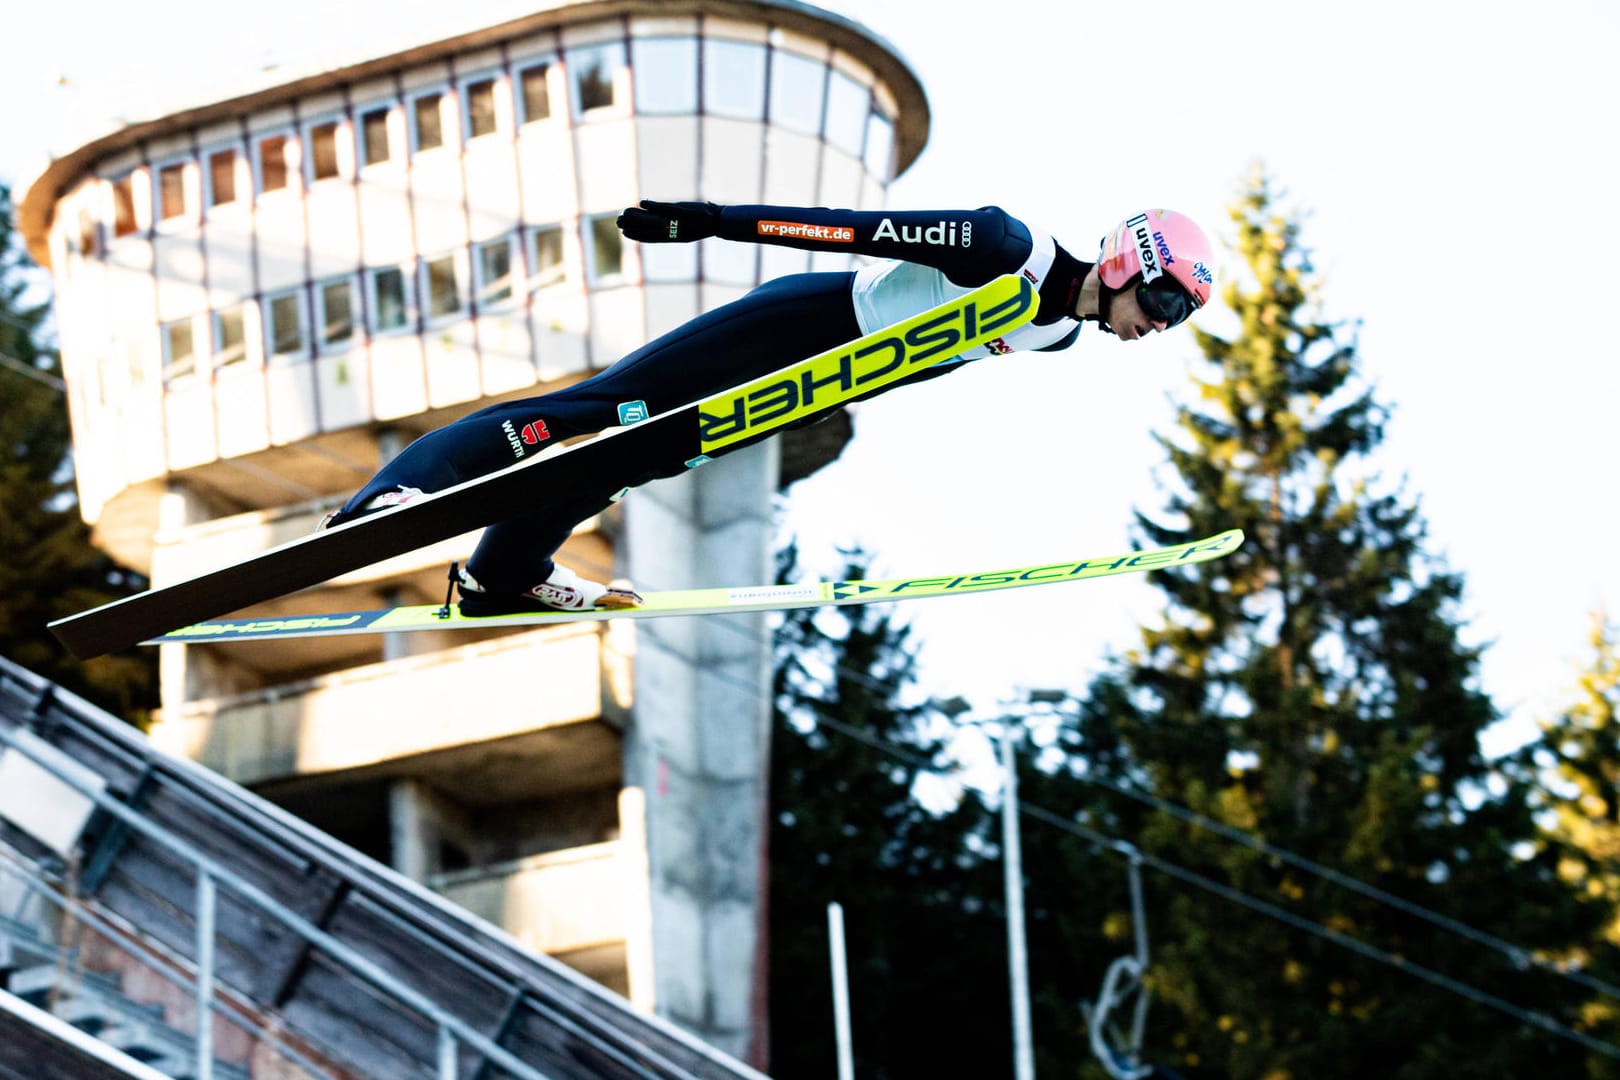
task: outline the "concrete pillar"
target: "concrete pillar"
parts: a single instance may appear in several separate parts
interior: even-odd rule
[[[765,1002],[758,961],[762,920],[762,866],[770,710],[770,642],[765,615],[648,619],[637,624],[634,712],[625,738],[625,784],[645,792],[655,1011],[733,1056],[748,1059]],[[639,488],[626,503],[625,571],[640,588],[657,589],[766,584],[773,569],[771,504],[778,473],[777,444],[772,442],[707,463],[682,477]]]
[[[390,837],[390,861],[392,868],[413,881],[424,882],[437,868],[438,835],[433,815],[420,782],[407,778],[393,781],[388,790],[388,814]]]
[[[441,852],[446,843],[459,847],[473,862],[478,858],[479,836],[467,816],[461,809],[436,793],[429,785],[418,779],[407,777],[394,780],[388,788],[388,815],[390,835],[390,863],[393,869],[417,882],[424,882],[441,870]]]
[[[196,570],[186,563],[183,551],[175,546],[179,535],[189,526],[209,519],[212,515],[208,507],[188,485],[171,481],[159,502],[151,580],[153,587],[165,586],[189,576]],[[176,708],[185,701],[212,696],[221,691],[203,673],[193,669],[189,662],[190,652],[182,644],[159,645],[158,673],[159,679],[159,700],[165,709]]]

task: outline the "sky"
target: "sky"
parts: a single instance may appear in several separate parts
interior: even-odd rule
[[[1420,505],[1430,528],[1429,551],[1466,579],[1464,641],[1486,646],[1481,683],[1507,717],[1495,744],[1514,742],[1573,695],[1594,609],[1620,605],[1620,562],[1608,556],[1620,528],[1612,425],[1620,378],[1604,269],[1620,246],[1620,215],[1613,194],[1620,107],[1607,74],[1620,29],[1620,7],[1609,0],[1319,3],[1261,0],[1092,4],[1078,0],[824,0],[822,6],[863,23],[905,56],[927,91],[933,117],[927,149],[889,192],[893,208],[1004,206],[1085,257],[1108,228],[1143,206],[1173,207],[1204,223],[1220,242],[1233,236],[1227,210],[1257,164],[1305,224],[1327,319],[1359,323],[1361,373],[1394,415],[1370,467]],[[871,550],[875,577],[969,572],[1120,553],[1132,547],[1134,511],[1158,512],[1168,474],[1153,433],[1169,433],[1199,356],[1187,332],[1124,344],[1090,330],[1066,353],[1003,357],[860,406],[855,439],[839,461],[791,490],[787,517],[811,568],[836,574],[840,544]],[[71,149],[83,124],[133,103],[214,100],[271,64],[294,70],[359,34],[376,53],[463,27],[472,9],[493,24],[529,8],[512,0],[488,0],[447,23],[446,4],[421,0],[281,0],[271,20],[255,4],[251,40],[220,0],[159,0],[155,5],[31,4],[7,12],[0,96],[0,183],[31,179],[51,149]],[[986,704],[1031,688],[1081,688],[1109,652],[1130,649],[1160,609],[1160,594],[1138,579],[1114,579],[914,603],[904,610],[923,645],[923,689]],[[1206,309],[1196,321],[1216,334],[1229,328],[1229,313]]]

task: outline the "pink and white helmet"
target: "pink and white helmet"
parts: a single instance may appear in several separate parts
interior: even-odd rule
[[[1208,238],[1200,227],[1185,215],[1167,209],[1148,209],[1123,221],[1104,239],[1098,264],[1101,282],[1112,290],[1121,290],[1140,273],[1144,284],[1149,284],[1167,273],[1189,294],[1195,308],[1202,307],[1211,297],[1213,286],[1213,253]]]

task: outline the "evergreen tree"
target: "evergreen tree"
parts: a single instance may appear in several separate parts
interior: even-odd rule
[[[1615,627],[1601,611],[1593,616],[1590,638],[1591,659],[1579,677],[1575,701],[1552,720],[1542,723],[1540,737],[1520,752],[1526,768],[1542,779],[1540,803],[1553,814],[1548,843],[1557,843],[1562,877],[1591,902],[1611,911],[1620,908],[1620,645]],[[1556,958],[1561,962],[1580,971],[1591,971],[1611,982],[1620,981],[1620,918],[1610,918],[1597,940],[1573,945]],[[1620,1001],[1593,1001],[1585,1016],[1592,1029],[1614,1031],[1620,1022]]]
[[[1297,216],[1280,208],[1266,177],[1256,175],[1233,210],[1241,277],[1223,292],[1241,327],[1231,341],[1195,332],[1212,373],[1198,384],[1198,403],[1178,409],[1178,434],[1159,437],[1176,475],[1164,515],[1138,517],[1151,544],[1177,543],[1235,525],[1247,530],[1247,546],[1222,561],[1153,576],[1168,598],[1162,624],[1145,631],[1141,651],[1093,686],[1062,739],[1090,777],[1146,791],[1459,921],[1552,952],[1597,916],[1558,876],[1558,846],[1540,843],[1527,772],[1484,760],[1478,737],[1497,715],[1476,684],[1478,652],[1460,642],[1462,579],[1425,553],[1426,527],[1416,504],[1372,474],[1364,459],[1381,441],[1388,412],[1359,378],[1355,335],[1320,317],[1318,289]],[[1514,1076],[1555,1065],[1579,1069],[1583,1048],[1382,964],[1161,878],[1150,888],[1155,999],[1150,1044],[1188,1076],[1350,1077]],[[1251,849],[1233,845],[1183,817],[1124,799],[1103,811],[1093,790],[1068,803],[1107,820],[1147,852],[1477,989],[1575,1026],[1588,995],[1564,980],[1516,970],[1496,953]]]
[[[28,300],[38,283],[30,278],[31,265],[14,232],[10,192],[0,185],[0,502],[6,507],[0,521],[0,655],[125,717],[135,717],[153,704],[156,661],[150,650],[80,663],[69,656],[45,627],[50,621],[137,591],[144,584],[94,548],[76,507],[71,468],[71,440],[59,356],[38,344],[49,307]]]
[[[1223,561],[1154,575],[1167,600],[1161,620],[1081,696],[1046,695],[1006,709],[1020,730],[1026,918],[1039,1075],[1100,1080],[1079,1006],[1097,994],[1110,961],[1130,951],[1138,925],[1149,934],[1152,1001],[1144,1055],[1161,1077],[1516,1077],[1532,1071],[1616,1076],[1609,1050],[1620,1038],[1597,953],[1616,908],[1596,879],[1599,859],[1539,823],[1581,802],[1566,783],[1555,806],[1530,754],[1487,762],[1478,739],[1497,713],[1477,687],[1478,651],[1461,642],[1463,580],[1430,555],[1419,508],[1369,468],[1388,414],[1359,376],[1355,335],[1324,320],[1299,218],[1279,208],[1266,178],[1257,175],[1234,210],[1242,278],[1224,293],[1241,327],[1231,340],[1196,334],[1210,365],[1164,446],[1175,477],[1162,514],[1138,516],[1150,544],[1181,542],[1237,524],[1249,533],[1246,547]],[[969,791],[949,816],[931,817],[911,797],[918,777],[940,763],[940,727],[902,695],[911,667],[904,627],[842,613],[791,617],[780,640],[772,789],[772,1073],[823,1077],[833,1069],[824,905],[837,898],[848,910],[857,1056],[862,1076],[1008,1075],[1011,1061],[1000,850],[994,803]],[[1596,783],[1614,748],[1600,739],[1561,745]],[[1142,855],[1145,909],[1132,907],[1128,855]],[[1419,967],[1450,983],[1450,990],[1412,974]]]
[[[918,777],[946,770],[943,722],[933,705],[915,700],[916,647],[890,610],[872,606],[789,613],[778,635],[771,779],[770,992],[771,1074],[781,1080],[835,1075],[835,1050],[826,905],[835,900],[844,907],[857,1073],[863,1077],[992,1076],[1005,1071],[1011,1059],[1004,926],[994,884],[1000,868],[982,858],[992,819],[972,796],[944,811],[926,809],[915,796]],[[866,556],[854,552],[845,578],[863,577]],[[782,557],[780,580],[790,580],[794,561],[791,547]]]

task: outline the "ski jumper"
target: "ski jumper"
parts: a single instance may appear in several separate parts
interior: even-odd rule
[[[741,384],[926,310],[1006,273],[1022,273],[1037,287],[1040,303],[1036,318],[1001,338],[931,366],[874,394],[955,371],[964,362],[1011,351],[1066,349],[1080,332],[1074,313],[1081,283],[1092,265],[1073,258],[1051,238],[993,206],[970,211],[866,211],[745,205],[718,208],[717,235],[725,239],[869,256],[881,259],[853,272],[800,273],[768,281],[741,297],[661,335],[589,379],[547,394],[488,406],[412,442],[345,504],[333,523],[356,517],[369,499],[400,486],[432,492],[502,469],[574,436],[596,433],[634,418],[620,407],[654,416]],[[648,458],[632,474],[594,477],[588,487],[566,493],[537,514],[515,508],[512,517],[486,529],[467,569],[490,592],[521,592],[552,575],[552,556],[577,524],[604,510],[628,488],[685,471],[690,447],[673,440],[667,450]]]

